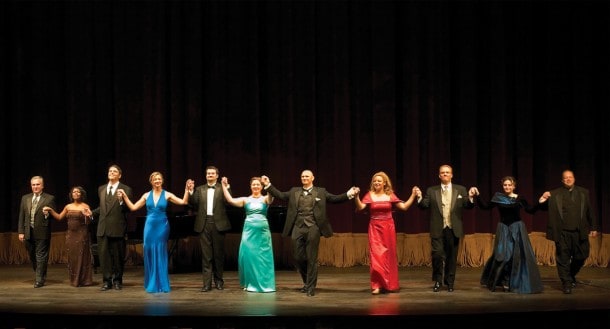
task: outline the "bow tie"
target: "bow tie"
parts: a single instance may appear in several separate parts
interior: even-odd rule
[[[306,194],[307,193],[311,194],[313,188],[307,189],[303,188],[303,190]]]
[[[215,185],[208,185],[208,188],[213,189],[215,189]]]

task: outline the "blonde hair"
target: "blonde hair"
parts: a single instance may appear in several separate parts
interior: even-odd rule
[[[382,171],[379,171],[372,176],[370,185],[369,189],[370,191],[374,191],[373,183],[376,176],[380,176],[381,177],[383,182],[384,182],[384,193],[390,195],[393,191],[393,189],[392,184],[390,179],[386,173]]]
[[[163,176],[160,172],[156,171],[152,173],[151,174],[149,177],[149,183],[153,184],[152,183],[153,179],[155,176],[160,176],[163,182],[164,179]]]

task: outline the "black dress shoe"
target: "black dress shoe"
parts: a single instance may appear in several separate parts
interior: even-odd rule
[[[118,282],[115,282],[113,285],[114,289],[117,290],[121,290],[122,288],[122,284]]]
[[[577,285],[576,281],[572,281],[574,282],[570,282],[572,283],[570,284],[572,288],[575,288]]]
[[[448,285],[448,292],[453,292],[454,290],[454,289],[453,285]]]
[[[217,290],[218,289],[219,290],[223,290],[224,288],[224,282],[216,282],[215,286]]]
[[[312,289],[307,290],[307,296],[311,296],[310,297],[315,295],[315,289],[312,288]]]
[[[211,289],[211,287],[207,286],[203,286],[200,291],[203,292],[209,292]]]
[[[111,289],[111,288],[110,284],[106,283],[104,283],[100,289],[102,291],[106,291],[110,289]]]
[[[438,292],[440,291],[441,283],[437,281],[437,283],[436,281],[433,287],[433,292]]]
[[[572,292],[572,288],[571,283],[567,283],[569,284],[564,284],[563,287],[563,293],[566,294],[571,294]]]
[[[36,283],[35,281],[34,288],[39,288],[44,286],[44,283],[42,282],[37,281]]]

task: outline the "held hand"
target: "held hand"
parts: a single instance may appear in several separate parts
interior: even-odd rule
[[[262,175],[261,178],[261,182],[263,185],[265,187],[271,184],[269,177],[265,175]]]
[[[92,215],[92,211],[90,210],[92,209],[86,208],[82,210],[83,215],[85,215],[87,217],[91,217]]]
[[[413,186],[415,187],[413,189],[416,194],[417,199],[422,198],[422,193],[421,189],[417,186]]]
[[[222,177],[221,181],[222,185],[226,187],[227,185],[228,187],[228,178],[226,177]]]
[[[347,195],[350,199],[351,198],[358,194],[360,190],[359,189],[358,187],[353,186],[347,191]]]
[[[540,196],[539,203],[543,203],[547,201],[550,197],[551,195],[549,191],[545,191],[541,197]]]
[[[122,189],[118,189],[116,194],[117,198],[117,199],[122,200],[124,195],[125,195],[125,191]]]
[[[195,181],[191,179],[187,179],[185,186],[186,187],[184,188],[190,192],[194,191],[193,190],[195,185]]]
[[[52,208],[48,206],[44,206],[42,209],[43,213],[46,216],[44,217],[48,216],[50,210],[51,212]]]

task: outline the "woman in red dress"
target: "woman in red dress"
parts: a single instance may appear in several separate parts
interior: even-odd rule
[[[355,198],[357,211],[362,211],[368,207],[370,218],[368,230],[370,265],[370,272],[371,290],[374,295],[387,292],[398,292],[400,289],[398,273],[398,264],[396,246],[396,235],[394,219],[392,213],[394,209],[405,211],[411,206],[416,197],[416,191],[414,187],[408,200],[404,201],[398,198],[393,191],[392,184],[387,174],[381,171],[376,173],[372,176],[369,190],[361,200],[358,194]]]

